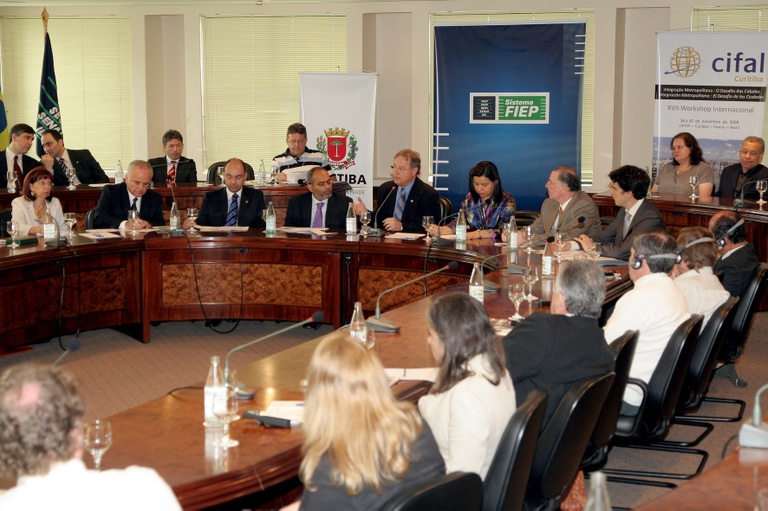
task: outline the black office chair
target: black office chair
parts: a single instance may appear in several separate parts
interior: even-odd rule
[[[381,510],[386,511],[441,511],[452,509],[472,511],[479,510],[483,496],[482,481],[479,475],[473,473],[455,472],[447,475],[424,487],[408,491],[397,497]]]
[[[581,470],[587,473],[598,470],[604,466],[607,461],[610,443],[615,433],[617,421],[620,413],[624,395],[639,335],[638,330],[629,330],[609,345],[610,350],[614,356],[615,362],[614,379],[580,465]]]
[[[529,394],[524,404],[517,409],[510,420],[503,434],[484,482],[482,511],[517,511],[521,509],[524,499],[539,436],[546,408],[547,396],[544,391],[536,390]]]
[[[614,378],[613,372],[588,379],[574,386],[563,398],[540,437],[525,497],[525,510],[556,510],[576,477],[585,449],[596,424]]]
[[[443,196],[439,196],[440,208],[441,213],[441,218],[437,220],[438,224],[442,224],[444,220],[448,219],[453,213],[453,204],[448,198]]]
[[[518,228],[527,226],[532,224],[540,217],[540,213],[536,211],[530,210],[515,210],[515,221]]]
[[[726,364],[720,369],[735,386],[746,387],[747,382],[739,378],[734,362],[740,357],[746,343],[751,326],[753,317],[762,299],[766,284],[766,276],[768,269],[768,263],[760,263],[754,272],[749,284],[740,299],[731,327],[719,356],[719,360]]]
[[[212,164],[208,167],[207,174],[207,182],[210,184],[221,184],[221,181],[218,176],[217,171],[218,167],[223,167],[226,165],[226,161],[220,161]],[[244,162],[246,173],[246,180],[253,180],[255,176],[253,167],[248,163]]]
[[[8,238],[9,236],[7,229],[7,223],[12,217],[12,209],[2,209],[0,212],[0,238]]]
[[[85,215],[85,222],[86,230],[94,229],[94,220],[96,208],[91,208],[93,209],[88,210]]]
[[[706,451],[666,446],[653,445],[668,434],[696,344],[703,319],[703,315],[693,315],[678,327],[672,335],[648,383],[630,377],[630,382],[643,390],[643,398],[637,415],[633,416],[620,415],[612,445],[639,449],[697,455],[701,460],[695,473],[689,474],[633,470],[629,469],[623,470],[604,468],[604,473],[642,477],[650,477],[680,479],[688,479],[700,473],[709,456]],[[610,477],[608,481],[617,481],[635,484],[650,484],[633,479]],[[660,484],[669,487],[668,483]]]

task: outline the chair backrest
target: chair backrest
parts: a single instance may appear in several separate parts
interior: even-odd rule
[[[546,408],[547,393],[538,389],[529,394],[524,404],[517,409],[510,420],[503,434],[483,484],[483,511],[519,511],[524,501],[526,489]]]
[[[453,204],[448,198],[443,196],[439,196],[440,209],[441,213],[441,219],[435,219],[439,224],[443,220],[449,217],[453,214]]]
[[[555,411],[540,437],[526,493],[525,504],[527,508],[538,509],[548,502],[553,505],[545,506],[554,510],[572,483],[576,475],[587,444],[591,436],[614,378],[614,373],[609,373],[582,381],[569,390]]]
[[[87,230],[94,229],[94,224],[95,208],[91,208],[93,209],[88,210],[85,215],[85,226]]]
[[[405,492],[397,497],[384,507],[382,511],[443,511],[449,509],[469,510],[474,511],[480,509],[483,493],[481,477],[475,473],[455,472],[446,475],[427,486]]]
[[[516,224],[518,228],[523,227],[530,225],[536,221],[540,217],[540,213],[538,211],[528,210],[515,210],[515,218]]]
[[[7,223],[12,217],[12,209],[2,209],[0,212],[0,237],[5,238],[9,237],[7,230]]]
[[[738,297],[731,296],[716,309],[702,331],[693,353],[684,386],[679,396],[677,411],[681,412],[685,409],[699,406],[702,398],[708,389],[711,378],[717,363],[717,359],[737,309],[736,305],[739,301]]]
[[[768,263],[760,263],[755,270],[749,283],[746,289],[740,298],[740,302],[736,310],[733,322],[720,358],[726,361],[733,361],[740,356],[748,336],[754,314],[762,299],[766,284],[766,273],[768,273]]]

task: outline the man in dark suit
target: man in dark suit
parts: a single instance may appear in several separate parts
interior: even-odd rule
[[[53,173],[53,185],[61,186],[69,184],[66,174],[66,168],[75,168],[77,177],[72,181],[76,184],[109,183],[109,179],[99,164],[87,149],[77,150],[69,150],[65,148],[62,134],[55,130],[46,130],[42,136],[42,145],[46,154],[40,159],[44,167]]]
[[[94,228],[126,228],[144,229],[160,225],[165,225],[162,209],[162,198],[160,194],[149,189],[151,181],[152,170],[147,161],[135,160],[129,164],[124,182],[116,185],[109,185],[104,187],[94,215]],[[139,219],[132,225],[127,225],[128,211],[134,209],[139,211]]]
[[[38,161],[26,154],[35,142],[34,128],[26,124],[15,124],[10,131],[11,141],[6,149],[2,151],[2,157],[0,157],[0,188],[8,188],[8,173],[9,169],[14,170],[17,174],[16,190],[21,190],[24,178],[29,171],[41,164]]]
[[[646,171],[634,166],[626,165],[612,171],[608,176],[611,180],[610,191],[616,205],[621,208],[615,220],[603,230],[601,234],[593,239],[585,235],[576,237],[569,248],[574,249],[574,244],[586,251],[590,251],[593,243],[598,241],[602,245],[601,254],[605,256],[619,259],[628,260],[634,239],[642,233],[666,228],[664,221],[655,205],[645,199],[650,183],[650,179]]]
[[[379,187],[378,202],[378,209],[374,216],[378,223],[386,230],[390,232],[397,232],[401,231],[419,233],[425,233],[422,223],[422,217],[428,215],[440,219],[440,206],[438,193],[429,185],[416,178],[420,171],[420,154],[408,148],[397,152],[392,167],[394,180],[386,182]],[[359,215],[367,209],[360,198],[354,206],[355,212]]]
[[[188,182],[193,183],[197,182],[197,174],[195,161],[182,156],[183,148],[183,138],[180,132],[172,129],[165,132],[162,139],[165,156],[150,159],[148,163],[152,166],[153,172],[153,182],[157,185],[164,185],[170,183]]]
[[[244,162],[236,158],[232,158],[226,162],[224,178],[225,184],[224,188],[206,193],[196,223],[205,226],[245,226],[261,228],[265,228],[266,224],[262,216],[263,211],[266,207],[263,194],[260,190],[244,186],[246,175]],[[187,220],[184,225],[185,229],[195,225]]]
[[[565,394],[577,383],[585,379],[604,374],[614,370],[615,362],[606,342],[604,334],[598,323],[605,294],[605,279],[602,269],[594,261],[582,259],[563,262],[556,280],[549,313],[536,312],[517,325],[502,341],[506,356],[507,367],[514,383],[516,399],[522,404],[530,392],[537,389],[546,391],[548,395],[544,424],[546,425]]]
[[[746,230],[739,214],[733,211],[723,211],[714,215],[709,222],[709,228],[716,240],[720,256],[715,264],[714,271],[723,273],[722,283],[724,288],[733,296],[741,297],[748,286],[752,276],[759,263],[754,246],[746,240]]]
[[[307,184],[308,192],[290,199],[287,210],[285,225],[291,227],[326,227],[330,229],[346,229],[346,214],[348,207],[352,200],[344,195],[333,193],[333,185],[330,175],[323,167],[314,167],[307,172]]]
[[[764,154],[765,142],[761,137],[749,136],[743,140],[739,155],[740,163],[725,167],[722,172],[718,189],[715,196],[729,198],[740,198],[743,188],[745,199],[756,200],[760,197],[756,189],[756,181],[768,179],[768,168],[761,164]]]

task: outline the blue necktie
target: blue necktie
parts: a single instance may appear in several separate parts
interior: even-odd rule
[[[401,221],[403,212],[405,206],[406,200],[406,188],[401,188],[399,193],[398,198],[394,212],[394,218],[399,221]]]
[[[238,217],[238,204],[237,202],[238,198],[238,194],[234,193],[232,197],[230,208],[229,208],[225,224],[225,226],[236,226]]]

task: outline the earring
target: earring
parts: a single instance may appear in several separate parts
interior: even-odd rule
[[[31,196],[33,197],[37,196],[36,195],[34,191],[30,191]]]

